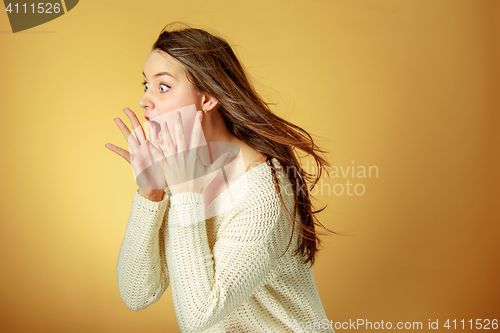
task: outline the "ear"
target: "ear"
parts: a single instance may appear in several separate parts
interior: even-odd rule
[[[218,103],[217,99],[209,95],[204,94],[202,98],[202,108],[208,112],[209,111],[213,109]]]

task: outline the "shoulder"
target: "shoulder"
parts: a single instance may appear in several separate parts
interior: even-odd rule
[[[284,186],[287,182],[286,176],[281,171],[281,165],[277,159],[273,158],[260,164],[246,173],[246,187],[244,190],[243,200],[231,214],[227,215],[227,219],[221,229],[221,239],[228,241],[247,242],[251,243],[256,242],[263,242],[270,241],[275,243],[284,239],[288,241],[293,228],[289,222],[291,213],[294,209],[294,200],[292,191],[286,191]],[[281,191],[277,191],[273,174],[272,169],[276,171],[276,175]],[[243,191],[243,187],[238,189]]]
[[[247,182],[248,190],[245,207],[250,208],[258,209],[262,211],[281,211],[286,207],[288,211],[292,211],[295,200],[291,184],[279,161],[274,157],[260,164],[248,172]]]
[[[278,183],[280,186],[285,180],[285,183],[287,179],[280,163],[276,158],[269,158],[265,157],[256,161],[251,166],[247,172],[248,178],[250,182],[249,184],[253,191],[254,192],[260,192],[261,195],[268,193],[269,194],[275,194],[275,189],[274,185],[275,183],[273,175],[273,170],[277,177]]]
[[[246,162],[246,171],[248,171],[266,162],[268,158],[265,154],[259,153],[254,150],[250,152],[243,153],[243,157]]]

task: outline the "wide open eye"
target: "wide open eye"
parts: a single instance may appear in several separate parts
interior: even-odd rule
[[[144,87],[144,91],[145,91],[149,88],[149,84],[146,82],[142,82],[142,84]]]
[[[165,92],[169,90],[170,88],[171,87],[163,83],[161,83],[160,86],[160,90],[161,92]]]

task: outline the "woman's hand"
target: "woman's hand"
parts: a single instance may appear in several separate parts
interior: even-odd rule
[[[169,188],[173,195],[185,192],[189,192],[202,193],[206,187],[210,184],[217,175],[216,171],[228,163],[231,157],[231,152],[223,154],[211,165],[205,167],[200,158],[200,149],[207,149],[207,146],[200,147],[196,147],[196,143],[200,142],[200,138],[202,134],[201,120],[203,116],[203,112],[198,110],[191,136],[190,145],[189,150],[186,146],[183,129],[181,115],[179,111],[172,111],[177,113],[174,125],[176,135],[177,149],[175,147],[166,122],[162,121],[160,125],[163,140],[160,144],[160,148],[167,156],[163,158],[163,154],[150,143],[148,143],[154,153],[155,159],[161,159],[163,166],[166,179],[170,185]]]
[[[134,129],[135,137],[120,118],[115,118],[115,122],[126,139],[131,150],[131,153],[124,149],[108,143],[106,147],[121,156],[132,165],[136,178],[136,182],[139,187],[139,194],[150,200],[157,201],[161,201],[163,196],[164,190],[168,185],[165,180],[164,173],[160,162],[161,156],[157,154],[157,151],[153,152],[148,146],[148,141],[146,138],[145,133],[137,117],[133,111],[125,107],[124,112],[128,117]]]

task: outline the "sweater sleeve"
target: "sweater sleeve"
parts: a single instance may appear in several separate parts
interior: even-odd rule
[[[124,238],[119,254],[117,267],[116,271],[120,296],[129,309],[136,311],[143,309],[160,299],[169,284],[168,270],[165,258],[164,240],[165,218],[168,214],[171,193],[168,186],[165,190],[164,199],[160,202],[151,201],[143,197],[136,191],[133,199],[132,206]]]
[[[276,193],[258,193],[243,209],[238,209],[226,226],[211,251],[207,237],[204,214],[204,195],[197,193],[180,193],[172,196],[168,222],[169,243],[171,256],[169,259],[171,278],[176,282],[172,284],[172,292],[176,314],[180,326],[192,331],[204,330],[214,325],[244,302],[264,284],[267,277],[285,250],[289,240],[292,229],[287,220],[281,219],[284,215],[279,198]]]

